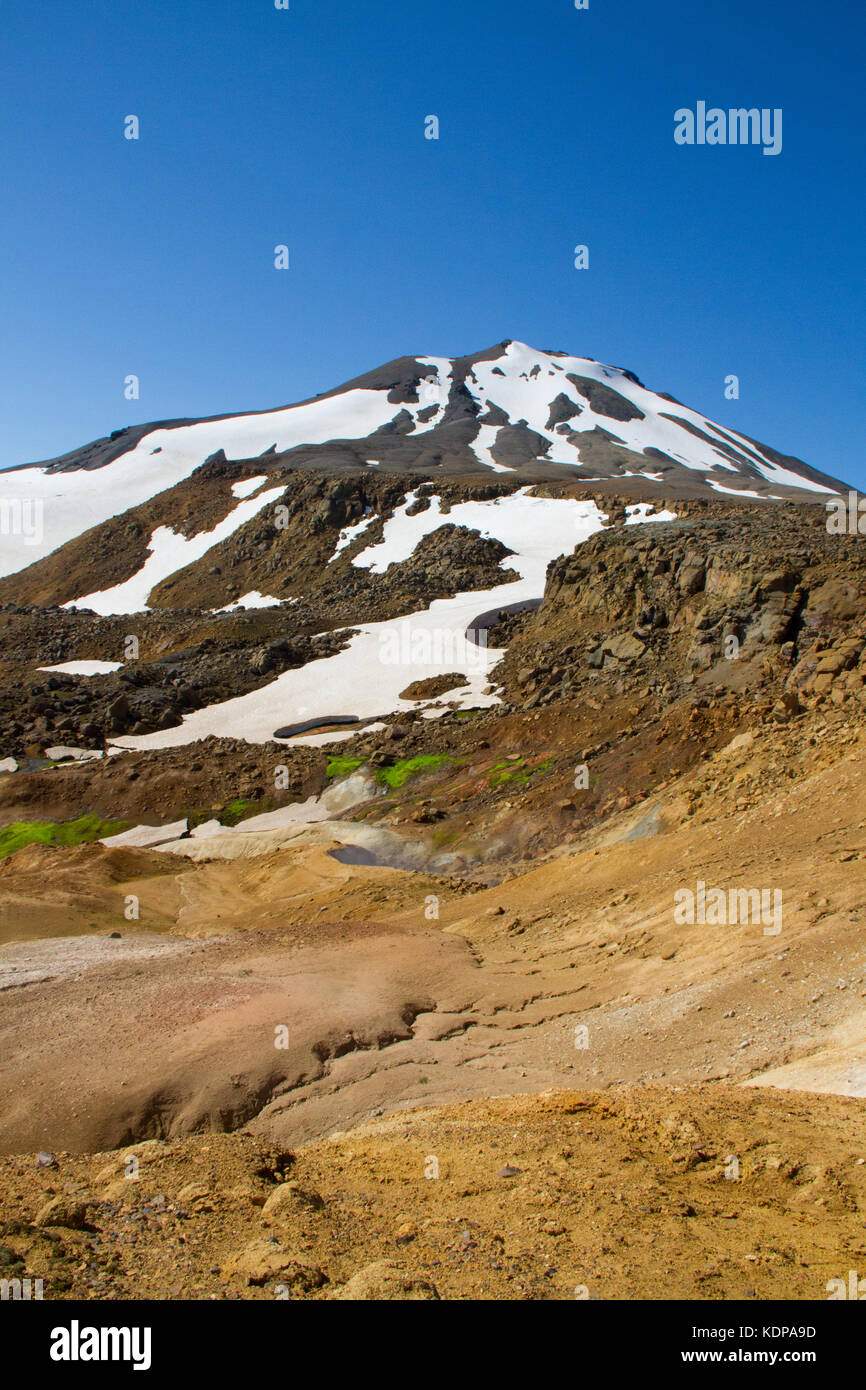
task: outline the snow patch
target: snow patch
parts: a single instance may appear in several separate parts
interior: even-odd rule
[[[342,529],[334,551],[328,561],[330,565],[342,551],[346,548],[361,534],[365,531],[376,518],[374,513],[349,526]]]
[[[166,826],[158,827],[146,825],[139,825],[117,835],[104,838],[99,842],[108,847],[153,847],[177,840],[186,835],[188,827],[187,818]]]
[[[103,759],[104,755],[103,750],[90,750],[72,746],[57,745],[45,748],[44,753],[45,757],[56,762],[83,762]]]
[[[493,459],[491,451],[500,427],[488,425],[481,425],[478,434],[471,446],[480,462],[493,471],[502,473],[514,471],[506,466],[499,464]]]
[[[638,503],[626,507],[627,518],[626,525],[632,525],[644,522],[658,522],[676,520],[677,513],[667,510],[653,511],[653,503]]]
[[[95,660],[84,660],[61,663],[56,665],[39,667],[38,671],[57,672],[88,677],[103,674],[108,674],[121,668],[124,663]]]
[[[158,527],[152,534],[148,549],[150,553],[142,568],[129,579],[108,590],[93,593],[64,604],[63,608],[88,607],[103,616],[138,613],[148,609],[147,599],[153,588],[176,572],[200,559],[211,549],[243,526],[268,504],[277,500],[285,491],[284,484],[260,493],[257,497],[243,501],[226,516],[214,529],[188,538],[167,527]]]
[[[242,609],[260,609],[273,607],[282,604],[284,600],[276,597],[264,595],[257,591],[251,591],[234,602],[222,608],[211,610],[212,613],[227,613]]]
[[[782,500],[782,499],[742,488],[733,488],[727,487],[712,479],[707,479],[710,486],[717,492],[734,496],[752,498],[758,499],[763,501],[768,500]]]
[[[268,480],[266,475],[262,475],[247,479],[242,479],[232,484],[231,489],[234,496],[239,499],[243,499],[249,496],[253,493],[264,483]]]

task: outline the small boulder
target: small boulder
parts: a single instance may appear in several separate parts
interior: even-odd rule
[[[46,1203],[37,1214],[34,1224],[40,1227],[57,1226],[77,1230],[83,1229],[87,1224],[87,1211],[85,1203],[62,1194],[53,1198]]]
[[[620,660],[633,660],[643,655],[645,650],[645,644],[632,634],[626,633],[606,640],[603,644],[603,651],[608,653]]]
[[[311,1292],[326,1283],[326,1276],[318,1267],[298,1259],[278,1244],[267,1240],[257,1240],[227,1259],[221,1271],[226,1278],[238,1277],[249,1285],[260,1286],[272,1279],[285,1285],[293,1291],[301,1293]]]
[[[433,1283],[413,1278],[397,1264],[391,1261],[384,1260],[372,1263],[356,1273],[350,1280],[335,1292],[333,1296],[336,1300],[353,1301],[435,1301],[440,1297]]]
[[[324,1202],[319,1193],[311,1189],[304,1189],[295,1181],[289,1181],[278,1185],[267,1199],[262,1209],[262,1219],[280,1220],[302,1212],[318,1211],[324,1208]]]

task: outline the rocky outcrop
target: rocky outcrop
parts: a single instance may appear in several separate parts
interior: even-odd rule
[[[710,504],[692,503],[676,521],[629,526],[614,524],[550,566],[543,604],[533,617],[524,619],[509,655],[496,672],[516,698],[544,704],[601,679],[633,678],[672,690],[696,684],[737,690],[765,687],[778,695],[780,716],[794,711],[800,698],[866,701],[866,554],[859,537],[828,535],[824,508],[787,505],[717,510]]]

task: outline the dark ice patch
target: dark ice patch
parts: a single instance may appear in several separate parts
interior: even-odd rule
[[[357,716],[334,716],[315,718],[286,726],[274,731],[273,738],[285,739],[317,729],[357,724],[361,722]]]

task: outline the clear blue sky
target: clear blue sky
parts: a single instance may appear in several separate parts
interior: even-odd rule
[[[863,0],[724,0],[594,0],[581,12],[568,0],[327,0],[293,0],[287,13],[266,0],[74,0],[70,3],[6,5],[3,16],[0,271],[4,330],[0,347],[0,467],[57,454],[127,423],[285,405],[405,353],[459,355],[510,337],[620,364],[714,418],[865,488],[863,57],[866,33]],[[678,147],[673,139],[675,109],[707,105],[783,108],[783,151],[775,158],[754,147]],[[140,401],[125,401],[122,381],[131,372],[141,377]],[[277,243],[291,247],[291,270],[272,268]],[[589,270],[572,268],[576,243],[590,246]],[[122,138],[128,113],[142,121],[138,143]],[[424,117],[440,117],[440,141],[424,140]],[[740,400],[724,399],[724,378],[739,375]]]

